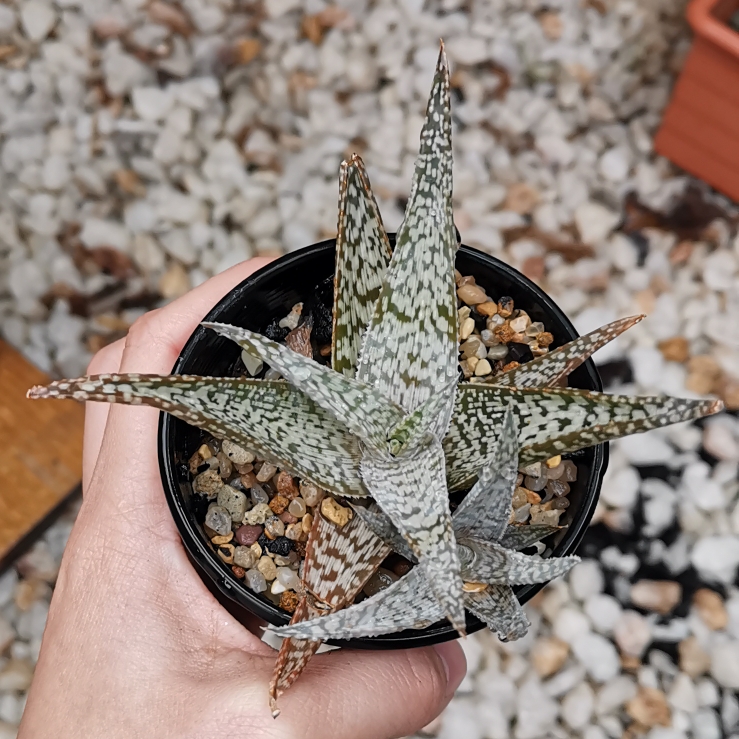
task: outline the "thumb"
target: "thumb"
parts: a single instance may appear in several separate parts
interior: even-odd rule
[[[296,736],[307,739],[392,739],[413,734],[432,721],[446,706],[466,673],[466,660],[461,646],[456,642],[448,642],[431,647],[392,651],[362,651],[342,650],[315,656],[301,678],[278,701],[283,714],[276,720],[295,725]]]

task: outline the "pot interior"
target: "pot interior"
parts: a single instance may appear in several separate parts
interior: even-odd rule
[[[163,412],[160,423],[160,459],[165,493],[188,554],[206,583],[226,608],[243,623],[253,622],[253,615],[275,624],[286,624],[290,617],[270,601],[252,592],[220,562],[201,526],[209,502],[205,498],[193,493],[187,463],[207,434]],[[205,320],[227,323],[262,332],[273,319],[282,319],[296,303],[312,300],[317,285],[333,277],[336,242],[329,240],[288,255],[261,270],[238,286],[209,313]],[[578,337],[575,329],[551,299],[520,273],[496,259],[469,247],[462,246],[457,254],[456,267],[464,275],[472,275],[494,300],[506,295],[512,297],[516,307],[526,310],[533,321],[541,321],[554,337],[553,348]],[[607,445],[581,451],[572,457],[578,467],[578,479],[571,484],[570,505],[560,522],[567,526],[548,542],[548,552],[558,556],[572,553],[580,541],[594,510],[607,461]],[[214,376],[235,376],[240,365],[240,349],[236,344],[200,326],[189,339],[172,373]],[[436,643],[456,637],[456,632],[445,622],[420,630],[410,630],[386,636],[335,643],[366,648],[398,648]],[[594,362],[588,361],[570,375],[569,386],[593,390],[602,390]],[[517,587],[516,593],[522,604],[530,599],[542,585]],[[468,614],[468,633],[478,630],[485,624]]]

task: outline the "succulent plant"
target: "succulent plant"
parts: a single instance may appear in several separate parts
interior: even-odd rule
[[[720,402],[626,397],[556,386],[594,351],[640,319],[618,321],[486,382],[458,382],[458,315],[454,268],[457,240],[452,215],[452,165],[449,73],[442,47],[421,136],[421,146],[405,217],[392,251],[361,161],[356,155],[342,165],[336,261],[331,367],[323,366],[300,353],[243,328],[213,323],[202,324],[232,340],[282,375],[282,380],[124,374],[64,380],[30,390],[32,398],[56,397],[154,406],[215,435],[243,446],[329,492],[346,499],[371,497],[378,508],[360,509],[343,528],[316,514],[304,561],[302,597],[289,627],[296,636],[283,642],[270,690],[272,701],[295,680],[317,648],[326,623],[344,622],[364,612],[360,625],[341,632],[347,636],[405,627],[407,619],[395,610],[412,596],[423,604],[424,622],[446,616],[459,632],[464,633],[466,606],[510,639],[522,633],[525,621],[509,586],[523,577],[545,579],[567,569],[573,560],[539,562],[512,551],[533,537],[553,532],[531,525],[522,533],[504,527],[510,503],[511,470],[612,439],[717,412]],[[333,615],[350,604],[391,549],[385,537],[419,563],[390,593]],[[447,494],[474,486],[452,519]],[[295,624],[316,619],[316,631]],[[486,585],[470,591],[469,576]]]
[[[543,525],[508,525],[518,469],[517,423],[512,412],[507,410],[499,430],[496,450],[488,464],[481,469],[476,483],[451,518],[462,568],[464,605],[505,641],[522,637],[528,629],[528,621],[510,586],[546,582],[565,573],[580,560],[574,556],[543,559],[518,552],[555,532],[559,527]],[[319,640],[377,636],[402,630],[424,628],[443,619],[444,614],[430,588],[427,578],[420,568],[413,568],[409,573],[380,592],[356,605],[318,618],[271,630],[279,636]],[[356,513],[374,533],[396,552],[413,562],[418,561],[391,519],[381,511],[355,506]]]

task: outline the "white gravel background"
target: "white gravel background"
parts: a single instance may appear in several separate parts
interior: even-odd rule
[[[647,319],[597,356],[618,391],[716,395],[739,408],[739,251],[734,210],[718,197],[696,195],[695,183],[652,152],[652,138],[690,41],[682,1],[666,0],[347,0],[331,6],[321,0],[183,0],[180,6],[157,0],[30,0],[0,3],[0,323],[4,337],[53,376],[81,374],[94,350],[122,335],[136,316],[253,254],[280,254],[335,234],[338,163],[353,150],[363,154],[389,230],[397,228],[408,191],[422,113],[441,36],[446,42],[455,82],[455,214],[464,242],[502,258],[540,282],[584,331],[623,315],[648,312]],[[696,425],[674,428],[615,444],[585,562],[528,607],[533,629],[524,641],[503,646],[487,633],[465,640],[470,671],[451,706],[427,732],[448,739],[537,739],[541,737],[708,739],[739,735],[739,504],[739,423],[733,413]],[[0,583],[0,739],[14,737],[39,645],[57,565],[74,516],[72,509]]]

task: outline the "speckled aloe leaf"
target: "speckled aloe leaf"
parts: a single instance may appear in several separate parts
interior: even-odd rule
[[[81,378],[54,382],[47,386],[34,388],[27,394],[32,398],[72,398],[76,400],[148,405],[167,412],[188,423],[208,431],[218,438],[227,438],[250,449],[261,456],[330,491],[342,495],[367,495],[359,471],[361,453],[356,438],[327,412],[287,382],[191,376],[167,376],[124,374]]]
[[[643,319],[645,315],[639,315],[618,320],[597,329],[568,343],[549,353],[507,372],[499,374],[490,379],[488,383],[500,386],[533,387],[555,386],[590,357],[595,352]]]
[[[569,388],[555,389],[506,388],[479,384],[464,384],[459,387],[453,420],[444,442],[449,490],[458,490],[470,485],[481,468],[486,465],[494,452],[497,438],[495,433],[506,406],[510,406],[517,420],[520,449],[519,463],[524,465],[624,436],[716,413],[724,406],[720,401],[691,400],[666,397],[637,397],[613,395]]]
[[[209,328],[230,339],[260,358],[282,374],[293,385],[332,415],[365,443],[385,449],[388,429],[400,422],[404,415],[400,408],[391,403],[375,388],[339,373],[291,350],[286,346],[270,340],[260,334],[238,327],[216,323],[202,323],[204,327]]]
[[[336,247],[336,262],[334,286],[332,360],[332,369],[354,378],[363,336],[373,312],[392,253],[362,160],[355,154],[341,165],[338,228]]]
[[[520,585],[547,582],[566,573],[580,560],[574,556],[542,559],[506,549],[496,543],[469,537],[462,542],[468,551],[461,555],[465,563],[463,574],[466,580],[491,584],[501,584]]]
[[[407,456],[395,457],[390,465],[386,458],[366,452],[361,464],[361,472],[367,489],[400,531],[418,559],[436,597],[452,624],[461,634],[464,630],[464,612],[461,594],[460,564],[457,553],[448,504],[444,456],[441,443],[433,437],[427,437],[426,442]]]
[[[353,509],[356,515],[372,530],[375,535],[390,546],[392,550],[414,563],[418,561],[416,556],[411,550],[403,537],[387,515],[375,506],[367,508],[359,505],[352,505]]]
[[[344,526],[340,527],[324,518],[321,513],[317,511],[314,527],[306,555],[302,579],[304,586],[317,600],[331,608],[338,608],[353,600],[382,561],[391,551],[389,546],[375,535],[362,519],[356,516]]]
[[[507,585],[489,585],[484,591],[465,593],[465,607],[482,621],[504,641],[511,641],[519,639],[526,635],[529,626],[529,622],[512,589]]]
[[[414,568],[405,576],[377,594],[344,610],[314,620],[271,629],[276,634],[304,639],[355,638],[361,636],[376,636],[397,632],[406,628],[423,628],[442,619],[444,611],[433,595],[428,581],[420,568]]]
[[[513,525],[507,526],[500,540],[500,545],[508,549],[517,550],[524,549],[559,531],[564,527],[533,524],[525,525]]]
[[[388,433],[388,443],[393,454],[397,455],[416,448],[423,443],[426,436],[431,435],[442,440],[448,431],[454,406],[457,388],[457,378],[449,383],[418,406],[415,411],[409,414]]]
[[[449,69],[442,46],[426,114],[411,192],[404,220],[397,234],[395,250],[383,282],[377,305],[366,334],[356,377],[373,386],[408,411],[413,411],[431,395],[441,389],[457,375],[457,301],[453,272],[457,244],[452,211],[452,161]]]
[[[360,518],[355,517],[344,526],[340,527],[325,519],[318,511],[315,516],[307,548],[303,571],[302,583],[306,591],[291,619],[292,624],[317,618],[337,610],[352,602],[358,593],[390,552],[390,548],[372,532]],[[282,643],[270,685],[270,697],[272,710],[276,714],[276,700],[299,676],[320,644],[316,641],[288,638]]]
[[[473,487],[456,510],[453,517],[453,525],[455,533],[458,537],[476,536],[486,540],[498,540],[504,532],[510,516],[512,498],[518,472],[518,431],[515,416],[509,406],[505,411],[502,424],[497,431],[497,444],[490,460],[479,472],[477,481]]]

